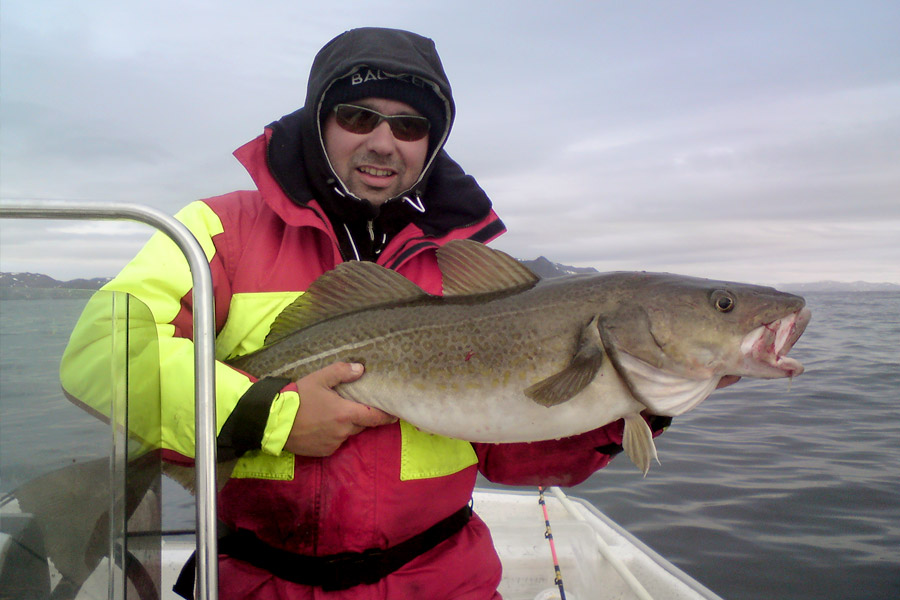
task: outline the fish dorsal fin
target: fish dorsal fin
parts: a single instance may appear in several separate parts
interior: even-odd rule
[[[340,264],[334,269],[323,274],[310,285],[309,289],[283,310],[275,320],[265,341],[266,346],[299,330],[328,319],[365,309],[394,304],[400,304],[431,296],[408,279],[396,272],[371,262],[351,261]]]
[[[535,285],[540,280],[534,273],[514,258],[500,251],[492,249],[480,243],[470,240],[452,240],[437,250],[438,263],[443,279],[443,294],[448,297],[495,293],[506,291],[515,291]]]
[[[581,332],[577,350],[570,363],[561,371],[531,386],[524,390],[525,395],[538,404],[548,407],[552,407],[567,401],[576,395],[591,383],[602,365],[604,353],[598,328],[598,318],[595,317]]]

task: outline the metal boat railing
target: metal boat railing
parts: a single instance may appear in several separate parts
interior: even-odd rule
[[[147,206],[119,203],[45,201],[0,202],[0,218],[86,220],[127,220],[141,222],[160,230],[173,240],[187,259],[192,277],[194,302],[193,325],[195,352],[195,436],[197,555],[197,598],[203,600],[218,600],[218,576],[216,522],[216,494],[215,477],[216,449],[215,378],[214,374],[215,356],[214,304],[211,274],[204,251],[191,232],[180,222],[173,217]]]

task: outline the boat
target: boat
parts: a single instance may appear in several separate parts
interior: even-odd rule
[[[505,600],[557,600],[564,592],[567,600],[639,599],[676,600],[717,599],[717,595],[643,543],[585,499],[567,496],[561,488],[551,487],[547,492],[476,489],[473,497],[474,509],[488,525],[503,566],[503,577],[499,590]],[[559,565],[563,592],[556,583],[555,563]],[[547,526],[540,505],[542,498],[547,509]],[[548,527],[553,540],[553,548],[547,536]],[[558,561],[553,560],[554,549]]]
[[[185,561],[196,552],[198,566],[197,597],[206,600],[218,598],[215,531],[214,420],[213,342],[211,286],[206,258],[194,239],[177,221],[152,209],[131,205],[33,202],[0,205],[0,217],[26,218],[129,219],[151,224],[173,237],[188,257],[194,277],[196,361],[197,437],[196,529],[167,529],[163,527],[162,474],[156,452],[136,452],[123,428],[128,410],[127,381],[111,381],[110,389],[126,391],[121,405],[116,397],[110,402],[111,424],[99,433],[109,452],[92,460],[78,460],[51,470],[33,469],[39,475],[0,497],[0,598],[139,598],[178,598],[171,589]],[[719,597],[633,536],[584,499],[567,496],[560,487],[530,491],[475,488],[472,508],[488,524],[504,570],[499,590],[505,600],[714,599]],[[126,306],[132,319],[138,312],[132,298],[100,298],[117,311]],[[0,372],[6,398],[23,373]],[[10,439],[0,435],[0,455],[5,455]],[[126,363],[133,334],[123,345]],[[8,472],[0,471],[0,481],[9,480]],[[65,449],[50,453],[57,461]],[[10,461],[5,460],[2,469],[9,470]]]
[[[489,527],[503,566],[503,577],[498,590],[505,600],[630,600],[715,600],[718,596],[640,541],[584,499],[568,496],[561,488],[552,487],[545,491],[543,501],[547,511],[553,543],[551,547],[539,492],[477,488],[473,495],[473,507]],[[108,597],[177,600],[172,588],[184,564],[196,549],[194,531],[159,531],[161,561],[158,577],[151,587],[129,581],[122,569],[104,557],[73,596],[77,600],[100,600]],[[16,504],[7,504],[0,513],[0,521],[7,524],[0,536],[0,582],[10,572],[27,573],[32,580],[26,587],[31,595],[13,596],[0,592],[2,598],[48,598],[63,579],[51,560],[43,557],[39,564],[33,560],[35,547],[43,547],[34,527],[21,526],[33,521],[33,515],[19,512]],[[45,580],[44,595],[34,592],[38,580]],[[115,592],[116,585],[123,588],[121,594]],[[561,576],[557,580],[556,564]]]

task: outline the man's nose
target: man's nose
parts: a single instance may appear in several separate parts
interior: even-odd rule
[[[381,154],[389,154],[393,152],[396,147],[395,143],[396,141],[390,129],[390,124],[386,121],[381,121],[369,135],[367,142],[369,149]]]

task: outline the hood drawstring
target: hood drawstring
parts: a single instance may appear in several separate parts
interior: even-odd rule
[[[388,236],[386,232],[380,232],[380,239],[376,244],[376,232],[374,226],[374,220],[367,220],[367,229],[370,245],[368,251],[376,256],[380,254],[387,244]],[[400,197],[401,201],[407,203],[418,212],[423,214],[427,211],[419,192],[415,192],[414,196],[406,195]],[[351,230],[347,222],[341,222],[344,230],[355,260],[359,261],[363,260]],[[356,197],[347,193],[338,186],[333,186],[334,193],[341,197]]]
[[[375,255],[379,255],[384,248],[387,242],[387,233],[382,233],[380,242],[376,244],[375,239],[376,235],[374,229],[374,221],[370,220],[367,224],[369,236],[372,243],[372,248]]]
[[[355,260],[361,261],[361,259],[352,235],[348,226],[346,223],[343,223],[343,227],[346,233],[347,237],[349,241],[355,257]]]
[[[407,196],[401,198],[416,210],[421,213],[427,212],[421,198],[417,192],[414,199]]]

